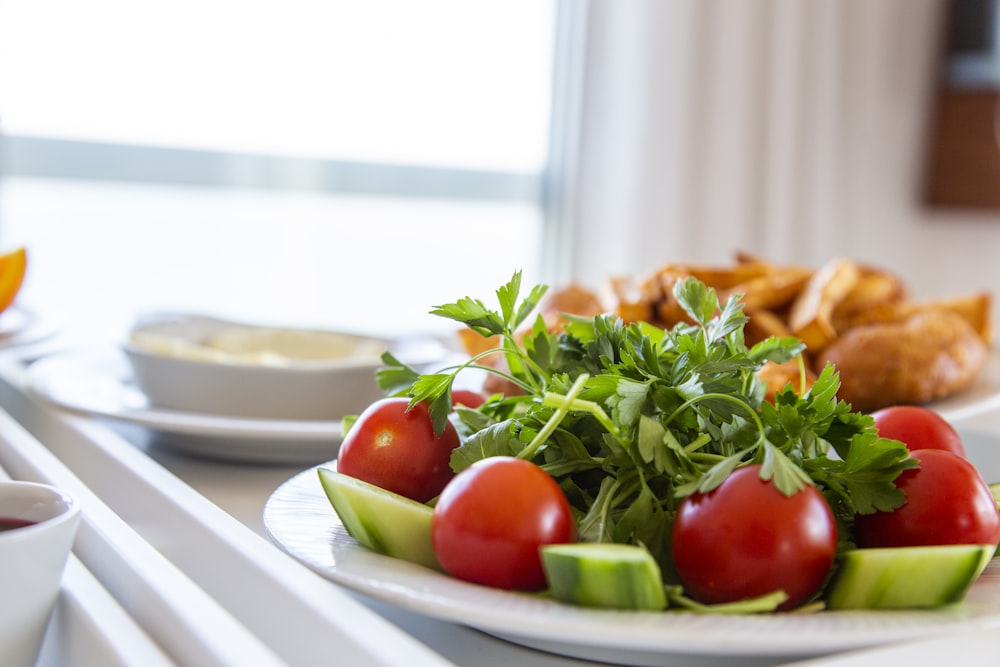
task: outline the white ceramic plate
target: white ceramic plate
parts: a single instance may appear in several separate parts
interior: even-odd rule
[[[45,320],[32,310],[15,302],[0,314],[0,349],[39,341],[53,334],[56,330],[52,323]]]
[[[363,548],[348,535],[324,495],[314,467],[290,479],[273,493],[264,507],[264,524],[272,539],[289,554],[319,574],[346,587],[413,612],[473,627],[519,644],[574,657],[632,665],[763,665],[894,642],[1000,626],[1000,562],[995,562],[977,582],[964,604],[941,610],[902,612],[834,612],[749,616],[717,616],[675,612],[647,613],[591,610],[562,604],[541,596],[507,592],[463,582],[417,565],[380,555]]]
[[[993,348],[984,367],[972,385],[950,397],[935,402],[929,406],[933,408],[953,424],[995,409],[1000,409],[1000,350]]]
[[[340,421],[271,420],[216,416],[152,408],[143,393],[133,384],[131,368],[121,351],[112,345],[72,349],[51,354],[36,361],[27,368],[24,378],[26,389],[36,396],[57,407],[81,414],[141,425],[170,436],[159,438],[157,442],[193,454],[227,459],[279,463],[314,463],[335,456],[341,433]]]

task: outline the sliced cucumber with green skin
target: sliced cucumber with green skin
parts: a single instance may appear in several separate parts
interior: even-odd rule
[[[583,606],[635,610],[662,610],[666,605],[666,597],[660,570],[650,553],[644,547],[620,544],[575,543],[545,546],[541,548],[541,557],[551,593],[558,600]]]
[[[376,552],[436,569],[441,569],[434,552],[431,539],[431,525],[433,509],[429,506],[333,470],[320,467],[318,471],[320,481],[326,495],[348,533],[361,544]]]
[[[994,552],[993,545],[945,545],[941,546],[924,546],[856,549],[845,553],[841,564],[828,589],[827,606],[831,610],[928,608],[944,606],[961,601],[970,587],[988,563]]]

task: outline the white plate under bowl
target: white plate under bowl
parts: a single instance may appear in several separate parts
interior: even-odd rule
[[[33,310],[21,304],[14,302],[0,314],[0,348],[12,347],[40,341],[54,334],[57,328]]]
[[[360,593],[422,615],[468,626],[525,646],[572,657],[629,665],[762,666],[906,640],[946,635],[984,628],[1000,628],[1000,562],[995,561],[975,584],[964,603],[943,609],[911,611],[853,611],[759,615],[704,615],[682,612],[633,612],[594,610],[563,604],[543,596],[510,592],[463,582],[421,566],[373,553],[350,538],[322,491],[315,468],[310,468],[281,485],[266,502],[263,518],[266,530],[277,545],[321,576]]]
[[[341,425],[339,420],[283,420],[238,418],[160,409],[150,406],[146,396],[134,385],[131,368],[118,346],[94,346],[71,349],[51,354],[32,363],[24,373],[25,388],[33,395],[56,407],[80,414],[140,425],[157,431],[156,443],[190,454],[239,461],[291,464],[312,464],[335,455],[340,442]]]

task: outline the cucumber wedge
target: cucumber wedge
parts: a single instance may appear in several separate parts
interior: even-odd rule
[[[666,605],[666,598],[660,570],[650,553],[643,547],[619,544],[576,543],[543,546],[541,550],[542,561],[551,593],[558,600],[583,606],[633,610],[662,610]]]
[[[431,507],[357,479],[329,469],[320,467],[318,471],[320,481],[325,493],[348,533],[362,545],[376,552],[436,569],[441,569],[434,552],[431,539],[431,524],[433,511]]]
[[[928,608],[943,606],[961,601],[972,584],[989,562],[994,550],[992,545],[946,545],[942,546],[925,546],[857,549],[845,553],[841,564],[828,589],[827,607],[834,610]]]

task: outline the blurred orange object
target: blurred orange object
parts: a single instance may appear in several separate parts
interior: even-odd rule
[[[9,307],[16,297],[22,285],[26,270],[27,259],[25,248],[21,247],[0,255],[0,313]]]

